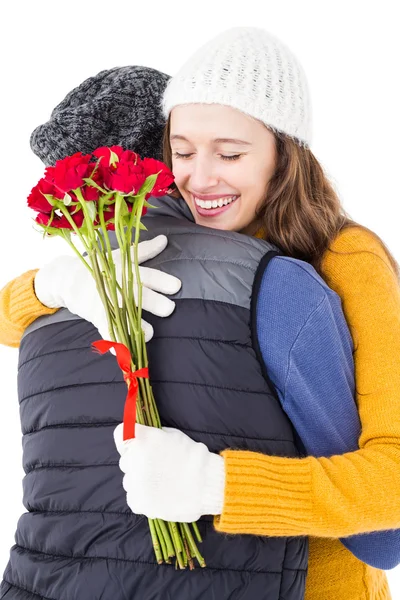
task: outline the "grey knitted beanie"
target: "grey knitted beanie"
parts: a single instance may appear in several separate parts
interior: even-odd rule
[[[161,99],[170,76],[151,68],[140,66],[124,66],[102,71],[95,76],[89,78],[67,94],[63,101],[54,108],[48,121],[34,130],[30,138],[30,144],[34,153],[48,166],[63,158],[76,152],[89,153],[101,146],[120,145],[141,155],[162,160],[162,136],[166,120],[162,114]]]

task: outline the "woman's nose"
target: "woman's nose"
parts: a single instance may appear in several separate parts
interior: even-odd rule
[[[193,166],[191,176],[191,185],[192,189],[196,190],[201,193],[203,190],[207,190],[215,186],[218,182],[218,178],[216,174],[210,161],[202,159],[193,161]]]

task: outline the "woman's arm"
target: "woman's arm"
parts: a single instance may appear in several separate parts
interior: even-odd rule
[[[19,347],[22,336],[26,328],[40,316],[54,313],[63,306],[71,312],[93,323],[99,330],[100,335],[108,335],[108,326],[106,316],[99,296],[96,292],[93,277],[77,257],[69,255],[62,255],[52,260],[41,269],[30,270],[8,283],[0,292],[0,343],[13,347]],[[179,279],[155,269],[139,267],[141,274],[141,280],[146,292],[143,296],[143,309],[163,317],[168,316],[174,308],[174,302],[165,296],[174,294],[180,289],[181,283]],[[166,235],[159,235],[149,240],[138,243],[139,264],[143,263],[163,252],[168,242]],[[142,324],[145,331],[146,341],[150,340],[154,329],[142,319]],[[118,267],[121,259],[120,249],[116,247],[113,251],[113,261]]]
[[[27,327],[40,316],[55,313],[59,308],[49,308],[41,303],[35,295],[34,284],[34,280],[38,269],[27,271],[4,286],[0,292],[0,344],[16,348],[19,347],[22,336]]]
[[[339,456],[294,458],[270,456],[246,451],[226,450],[221,453],[225,460],[226,476],[224,506],[221,516],[215,519],[216,529],[222,532],[280,536],[307,535],[322,537],[344,537],[364,532],[400,528],[400,371],[398,363],[400,354],[400,290],[394,274],[383,261],[371,253],[367,268],[360,269],[359,261],[352,259],[351,281],[355,292],[344,307],[349,325],[358,323],[355,341],[357,391],[356,396],[362,427],[359,449]],[[369,352],[372,345],[376,356],[380,357],[379,368],[371,359]],[[315,344],[321,333],[315,323],[309,323],[316,336]],[[301,352],[305,352],[301,335],[295,340]]]
[[[361,429],[357,407],[355,402],[353,348],[352,339],[343,313],[339,296],[327,287],[308,264],[296,262],[297,268],[287,262],[294,260],[286,258],[274,258],[266,270],[260,291],[257,314],[257,328],[262,358],[284,409],[299,435],[307,455],[328,457],[358,449],[358,441]],[[400,563],[400,529],[353,536],[341,539],[342,543],[358,558],[376,568],[388,569]],[[297,331],[306,317],[306,303],[310,310],[320,312],[320,318],[311,312],[309,325],[301,331],[299,340],[292,346]],[[304,287],[298,279],[309,279],[308,301],[300,308],[298,297]],[[276,348],[270,341],[275,339],[280,340]],[[297,283],[293,289],[293,280]]]

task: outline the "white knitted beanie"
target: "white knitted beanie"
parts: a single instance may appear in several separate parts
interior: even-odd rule
[[[167,119],[171,110],[178,105],[195,103],[220,104],[235,108],[261,121],[271,129],[285,133],[302,146],[307,147],[311,141],[311,104],[307,80],[301,65],[289,48],[278,39],[263,29],[255,27],[234,27],[220,34],[198,49],[181,68],[175,76],[170,79],[165,89],[161,104],[164,116]]]

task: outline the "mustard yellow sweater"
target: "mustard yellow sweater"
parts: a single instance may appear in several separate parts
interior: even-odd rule
[[[369,531],[400,528],[400,287],[383,247],[369,232],[359,227],[352,227],[341,232],[324,256],[322,270],[327,284],[341,296],[344,312],[353,337],[357,395],[356,399],[362,426],[358,451],[328,458],[290,458],[269,456],[250,451],[228,450],[221,452],[226,464],[226,482],[223,513],[214,519],[215,528],[220,532],[275,536],[310,535],[309,569],[306,585],[306,600],[390,600],[391,596],[384,572],[367,565],[352,555],[337,538]],[[31,270],[6,285],[0,292],[0,343],[17,348],[25,328],[40,315],[53,313],[58,309],[48,309],[36,299],[33,283],[37,270]]]

